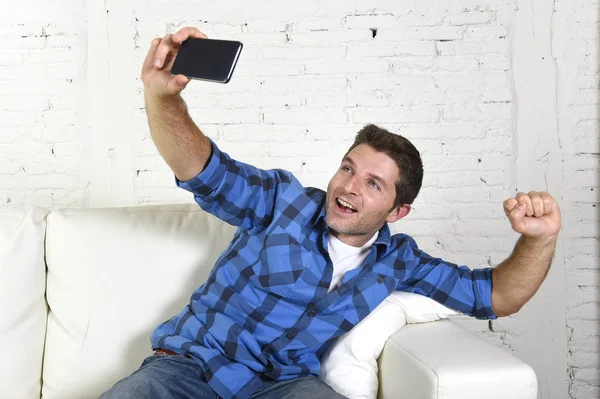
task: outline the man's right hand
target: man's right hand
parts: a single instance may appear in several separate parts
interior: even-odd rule
[[[205,34],[192,27],[181,28],[175,35],[168,34],[161,39],[159,38],[155,39],[151,42],[151,46],[143,64],[141,77],[144,84],[145,94],[156,98],[174,96],[179,94],[189,83],[189,79],[183,75],[172,76],[171,69],[181,43],[189,38],[208,38]]]

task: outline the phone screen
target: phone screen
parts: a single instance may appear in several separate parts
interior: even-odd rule
[[[189,78],[226,83],[230,80],[234,69],[242,49],[242,43],[237,41],[189,38],[181,44],[171,71],[172,75],[182,74]]]

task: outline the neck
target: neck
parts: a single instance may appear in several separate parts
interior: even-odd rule
[[[355,247],[361,247],[365,245],[373,236],[377,232],[373,232],[361,234],[348,234],[340,233],[334,230],[330,230],[330,234],[334,236],[339,240],[348,245]]]

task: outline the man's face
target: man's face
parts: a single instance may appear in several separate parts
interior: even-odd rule
[[[350,245],[360,246],[367,242],[386,222],[392,223],[408,214],[411,206],[407,204],[398,206],[391,210],[396,196],[395,184],[399,177],[399,170],[395,162],[387,155],[374,149],[366,144],[360,144],[352,150],[342,162],[338,170],[329,183],[327,191],[326,208],[326,222],[337,238]]]

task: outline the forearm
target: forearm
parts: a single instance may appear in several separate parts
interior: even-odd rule
[[[179,180],[186,181],[194,177],[203,170],[211,153],[211,146],[209,140],[200,130],[190,117],[185,103],[180,95],[158,98],[146,95],[146,107],[149,125],[152,137],[159,152]]]
[[[506,316],[517,312],[537,291],[548,273],[556,245],[557,235],[549,237],[539,238],[532,238],[521,236],[514,248],[513,253],[503,262],[494,269],[492,273],[493,286],[492,295],[492,309],[497,316]]]

